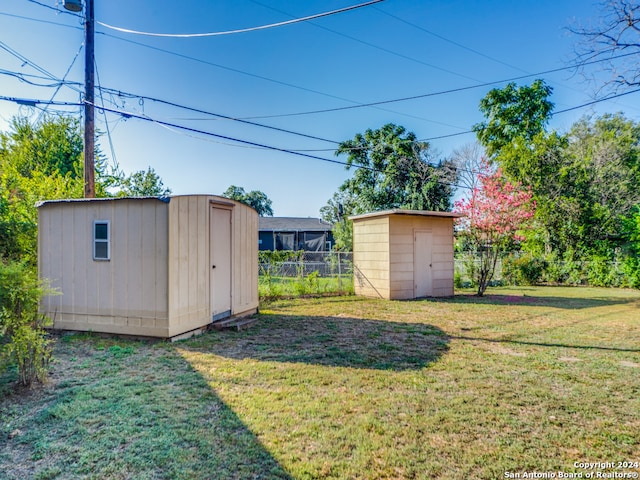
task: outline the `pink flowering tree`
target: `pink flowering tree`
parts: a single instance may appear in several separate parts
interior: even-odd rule
[[[511,183],[505,179],[500,168],[491,173],[488,165],[484,164],[482,173],[478,174],[478,186],[473,189],[469,197],[454,203],[454,212],[465,215],[456,221],[461,234],[465,236],[479,258],[481,265],[472,273],[478,287],[477,296],[482,296],[494,275],[498,257],[515,241],[523,240],[518,233],[525,228],[534,214],[535,206],[531,192],[520,185]]]

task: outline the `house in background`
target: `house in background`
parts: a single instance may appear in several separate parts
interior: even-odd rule
[[[279,217],[259,217],[259,250],[301,250],[315,252],[330,251],[334,243],[332,232],[332,225],[317,218]]]
[[[357,295],[395,300],[428,297],[445,297],[454,295],[454,236],[453,225],[454,219],[463,215],[447,212],[434,212],[396,209],[349,217],[353,222],[353,248],[354,288]]]
[[[48,279],[61,294],[44,297],[41,311],[51,318],[55,329],[84,331],[168,338],[188,335],[222,319],[253,314],[258,308],[258,213],[243,203],[212,195],[184,195],[167,197],[61,200],[41,202],[38,207],[38,267],[40,277]]]

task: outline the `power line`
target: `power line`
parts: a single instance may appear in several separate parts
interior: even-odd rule
[[[16,78],[22,82],[35,86],[39,87],[48,88],[53,88],[58,86],[64,83],[78,85],[82,85],[78,82],[66,82],[59,81],[52,83],[39,83],[30,80],[26,77],[42,80],[52,80],[48,77],[36,75],[28,74],[21,72],[16,72],[4,69],[0,69],[0,75],[5,75],[10,76]]]
[[[51,97],[52,102],[60,89],[65,83],[67,75],[69,74],[79,55],[82,50],[84,43],[81,44],[70,64]],[[41,118],[46,113],[48,105],[46,105],[39,115],[36,121],[37,123]]]
[[[83,103],[76,102],[72,102],[49,100],[44,100],[30,99],[0,95],[0,100],[12,102],[21,105],[31,106],[42,105],[70,106],[82,106]]]
[[[508,82],[512,82],[536,76],[546,75],[562,71],[575,69],[579,65],[573,65],[524,75],[473,85],[429,93],[372,102],[340,107],[282,114],[259,116],[243,117],[243,119],[256,119],[275,118],[325,113],[375,106],[392,103],[395,103],[460,92],[494,85]],[[640,52],[633,52],[612,57],[605,60],[612,60],[640,54]],[[585,66],[602,62],[605,59],[601,59],[582,64]]]
[[[245,117],[234,117],[234,120],[253,120],[269,118],[275,118],[325,113],[368,107],[374,107],[385,104],[407,101],[464,91],[528,78],[543,75],[569,70],[576,69],[579,65],[571,65],[510,78],[442,91],[373,102],[363,103],[292,84],[236,69],[168,50],[102,32],[97,32],[98,34],[154,50],[241,74],[289,87],[332,98],[357,104],[348,106],[317,110],[281,114]],[[599,59],[583,63],[579,66],[586,66],[603,62],[627,57],[639,54],[634,52],[603,59]],[[391,110],[381,109],[389,112],[407,116],[434,123],[443,123]],[[464,131],[457,133],[435,137],[431,139],[439,139],[468,134],[472,131]],[[68,27],[68,25],[52,22],[46,22],[61,26]],[[40,21],[32,18],[20,17],[29,20]],[[28,0],[34,3],[45,6],[34,0]],[[49,74],[49,78],[56,78]],[[58,11],[56,8],[47,7]]]
[[[406,55],[366,41],[338,31],[329,28],[325,26],[310,22],[314,26],[321,29],[343,37],[389,54],[407,60],[459,77],[474,81],[480,81],[478,79],[443,68]],[[292,16],[286,12],[264,4],[256,0],[250,0],[254,3],[274,11],[290,16]]]
[[[383,171],[375,168],[363,165],[358,165],[333,159],[329,159],[296,151],[236,138],[172,123],[151,118],[151,117],[139,115],[131,112],[125,112],[95,105],[96,108],[101,108],[106,111],[120,115],[127,118],[134,118],[154,123],[161,126],[175,128],[191,132],[235,142],[242,144],[264,149],[281,152],[303,157],[346,166],[350,168],[363,169],[382,173]],[[439,184],[452,187],[467,188],[467,187],[451,183],[434,180]],[[427,162],[431,167],[435,166]]]
[[[62,81],[54,75],[38,65],[7,45],[5,42],[0,41],[0,48],[6,51],[18,59],[25,64],[27,64],[50,79],[58,82]],[[80,89],[72,87],[74,85],[70,83],[66,83],[65,85],[78,93],[83,93]]]
[[[246,120],[240,119],[226,115],[216,113],[193,107],[186,106],[169,101],[143,95],[133,94],[119,91],[107,88],[102,88],[100,89],[120,96],[125,95],[131,97],[139,98],[179,108],[197,113],[200,113],[218,118],[237,122],[245,124],[264,128],[307,138],[337,144],[341,142],[316,136],[289,130]]]
[[[502,61],[450,39],[426,29],[420,26],[388,12],[378,7],[373,7],[373,9],[385,15],[430,35],[468,51],[485,58],[513,69],[518,70],[524,73],[528,73],[526,71],[520,68]]]
[[[286,21],[260,26],[234,30],[217,32],[188,34],[177,34],[153,33],[137,31],[109,25],[98,21],[97,23],[105,27],[119,32],[146,36],[176,38],[183,38],[206,37],[218,36],[249,32],[261,30],[288,25],[307,21],[341,13],[365,7],[385,1],[386,0],[372,0],[365,3],[351,6],[331,11]]]
[[[209,136],[265,149],[282,152],[313,159],[343,165],[349,165],[345,162],[307,154],[288,149],[268,145],[228,136],[202,130],[156,119],[131,112],[122,112],[124,111],[93,105],[97,108],[109,112],[120,115],[126,118],[134,118],[150,122],[191,132]],[[370,167],[361,167],[365,169]]]

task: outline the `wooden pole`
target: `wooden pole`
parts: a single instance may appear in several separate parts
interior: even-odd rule
[[[94,157],[95,147],[95,129],[94,96],[95,83],[94,74],[94,38],[95,34],[94,29],[94,0],[85,0],[86,4],[85,21],[85,94],[84,111],[85,115],[84,130],[84,198],[95,198],[95,161]]]

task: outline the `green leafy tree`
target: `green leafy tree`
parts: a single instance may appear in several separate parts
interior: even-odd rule
[[[244,188],[232,185],[221,195],[223,196],[246,204],[253,208],[258,212],[259,216],[273,216],[272,202],[264,192],[255,190],[254,191],[246,192]]]
[[[83,192],[82,155],[82,139],[79,122],[73,118],[61,116],[62,117],[44,117],[39,124],[32,124],[23,118],[12,119],[10,131],[0,133],[0,258],[26,261],[32,265],[36,264],[37,242],[37,217],[36,202],[47,199],[64,198],[80,198]]]
[[[354,168],[354,175],[340,187],[340,191],[350,196],[353,201],[353,214],[396,208],[423,210],[445,211],[451,209],[451,200],[456,174],[452,164],[447,161],[434,162],[434,155],[428,143],[418,141],[414,133],[406,131],[404,127],[388,124],[377,130],[366,130],[364,134],[357,134],[353,139],[340,143],[335,155],[347,155],[347,169]]]
[[[350,250],[352,245],[352,226],[347,217],[351,215],[396,208],[419,210],[446,211],[451,209],[451,199],[456,178],[456,170],[452,161],[439,161],[435,163],[435,156],[428,143],[418,141],[414,133],[406,131],[404,127],[389,123],[376,130],[366,130],[364,134],[357,133],[354,138],[339,144],[336,155],[347,155],[347,169],[354,169],[353,176],[345,181],[334,195],[320,211],[322,218],[335,225],[333,231],[337,249]]]
[[[353,222],[347,218],[355,212],[356,198],[348,191],[339,189],[323,208],[320,209],[321,218],[325,221],[333,225],[332,231],[336,250],[349,252],[352,251],[352,236]]]
[[[165,196],[171,194],[171,190],[165,186],[162,180],[152,167],[148,167],[147,171],[143,170],[135,172],[128,176],[125,176],[115,184],[120,189],[116,195],[120,197],[125,197]]]
[[[510,83],[502,89],[493,89],[480,101],[480,109],[486,120],[473,126],[479,141],[485,148],[488,155],[492,157],[501,151],[505,147],[517,140],[529,143],[538,135],[544,131],[553,109],[553,104],[549,99],[553,89],[542,80],[538,79],[529,86],[517,87],[515,83]]]

